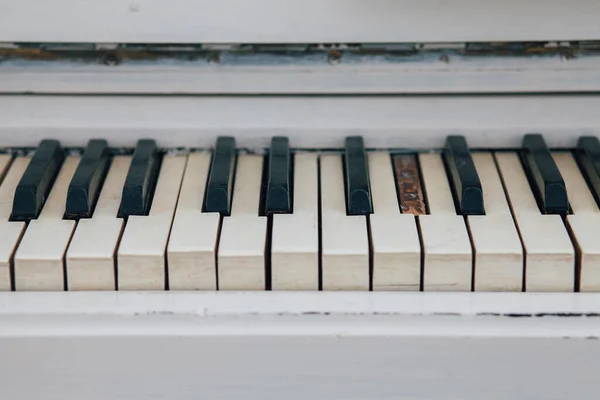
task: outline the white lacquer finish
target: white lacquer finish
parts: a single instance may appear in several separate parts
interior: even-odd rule
[[[441,154],[437,153],[419,154],[422,177],[430,214],[419,217],[423,246],[424,257],[423,290],[428,291],[432,290],[451,291],[471,291],[472,263],[472,249],[464,218],[456,213],[452,195]]]
[[[132,156],[114,156],[111,165],[102,187],[92,218],[80,219],[72,239],[66,257],[68,290],[114,290],[116,286],[115,277],[115,254],[122,231],[123,225],[123,219],[117,217],[121,199],[122,191],[131,161]]]
[[[167,155],[163,158],[151,206],[148,216],[129,216],[118,250],[118,290],[164,290],[166,283],[166,249],[187,159],[186,155]]]
[[[578,254],[578,268],[580,276],[579,289],[584,292],[595,291],[600,291],[600,243],[598,239],[598,227],[600,227],[600,211],[588,186],[571,153],[565,152],[554,152],[553,157],[565,182],[570,204],[573,214],[568,215],[566,219],[576,244],[576,250]]]
[[[217,286],[216,267],[216,249],[220,225],[220,213],[202,213],[206,184],[210,167],[211,153],[197,153],[189,154],[179,198],[167,249],[167,257],[169,273],[169,290],[216,290]]]
[[[546,291],[569,292],[574,290],[575,268],[575,252],[571,240],[560,215],[545,215],[541,214],[517,153],[496,153],[495,155],[511,206],[514,218],[518,228],[525,252],[525,286],[527,291]]]
[[[401,214],[396,191],[396,187],[391,158],[389,152],[368,152],[371,190],[374,212],[369,216],[373,263],[373,290],[393,290],[412,291],[420,289],[421,269],[421,250],[415,217],[411,214]]]
[[[0,155],[0,170],[3,177],[2,183],[0,186],[0,291],[11,291],[11,262],[19,240],[25,227],[25,222],[15,222],[9,221],[13,204],[14,193],[17,186],[30,161],[30,157],[18,157],[11,163],[11,155]]]
[[[319,178],[317,154],[313,153],[296,153],[294,157],[293,214],[274,214],[273,221],[271,251],[271,277],[273,290],[317,290],[319,286],[319,228],[318,224]]]
[[[263,168],[263,155],[240,155],[238,158],[232,207],[231,208],[231,216],[223,218],[220,241],[218,251],[218,282],[220,290],[264,290],[266,286],[265,255],[265,249],[267,229],[267,218],[259,216],[259,208],[261,188],[261,180]]]
[[[369,290],[369,243],[366,216],[346,216],[346,203],[342,159],[340,155],[322,155],[320,159],[322,252],[322,282],[323,290]]]
[[[72,177],[75,172],[80,160],[79,155],[66,157],[53,185],[49,195],[37,219],[30,221],[25,233],[14,257],[15,279],[15,290],[34,291],[64,291],[64,257],[76,224],[74,220],[64,220],[67,192]]]
[[[514,222],[511,213],[497,168],[492,153],[473,153],[472,157],[480,179],[484,198],[485,215],[481,216],[471,215],[467,217],[470,235],[474,245],[474,291],[521,291],[523,278],[523,248]]]

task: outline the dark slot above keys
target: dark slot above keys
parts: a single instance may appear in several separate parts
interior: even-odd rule
[[[108,147],[106,140],[95,139],[89,141],[85,151],[70,183],[67,195],[65,216],[67,219],[90,218],[94,208],[103,182],[106,174],[109,162]]]
[[[458,213],[462,215],[481,215],[485,214],[483,194],[481,183],[474,163],[471,156],[466,140],[463,136],[447,136],[446,145],[444,151],[444,158],[449,174],[451,182],[450,182],[457,206]]]
[[[289,149],[289,140],[285,137],[273,137],[271,143],[268,159],[268,173],[265,206],[265,215],[276,213],[292,213],[291,180],[291,159]]]
[[[579,139],[575,155],[580,167],[597,202],[600,201],[600,142],[597,137],[589,136],[582,136]]]
[[[159,165],[160,162],[158,149],[155,141],[150,139],[143,139],[138,141],[135,149],[122,192],[122,197],[118,217],[125,218],[131,215],[146,215],[148,214],[157,178]]]
[[[358,136],[346,137],[345,148],[344,164],[345,170],[347,211],[349,215],[367,215],[373,212],[371,196],[367,154],[364,147],[363,137]]]
[[[523,149],[522,158],[525,170],[533,187],[533,191],[538,199],[538,203],[543,213],[554,214],[569,214],[569,208],[568,198],[565,184],[563,179],[541,134],[526,134],[523,140]]]
[[[219,137],[213,154],[208,182],[206,190],[204,209],[205,212],[217,212],[223,215],[230,215],[231,208],[232,186],[235,157],[235,138],[231,137]]]
[[[25,221],[37,218],[47,198],[51,188],[63,162],[65,157],[64,151],[61,147],[59,142],[55,140],[42,140],[36,151],[22,177],[15,191],[11,219],[15,221]]]

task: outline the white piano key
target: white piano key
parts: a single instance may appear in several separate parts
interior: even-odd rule
[[[25,222],[13,222],[9,221],[13,202],[14,193],[17,186],[30,161],[30,157],[17,157],[11,165],[11,155],[0,155],[0,173],[4,178],[0,187],[0,291],[11,291],[11,262],[19,240],[25,227]]]
[[[398,202],[395,179],[390,154],[386,152],[370,152],[369,157],[369,170],[374,214],[370,214],[370,227],[373,256],[373,290],[387,290],[416,291],[420,290],[421,268],[421,250],[415,216],[411,214],[401,214]]]
[[[535,292],[571,292],[574,288],[574,272],[575,252],[568,233],[560,215],[544,215],[540,212],[519,158],[516,153],[496,153],[495,155],[512,209],[513,215],[517,225],[525,251],[525,285],[526,291]]]
[[[117,217],[123,187],[132,156],[116,156],[113,160],[101,190],[92,218],[79,220],[68,250],[66,260],[68,290],[115,290],[115,253],[122,230],[123,224],[123,219]]]
[[[211,153],[193,153],[189,155],[167,250],[169,278],[169,286],[171,290],[216,290],[216,267],[215,254],[220,224],[220,213],[202,213],[206,183],[210,167]]]
[[[166,249],[182,180],[186,164],[187,156],[179,155],[167,155],[163,158],[150,210],[148,216],[130,216],[127,221],[118,251],[117,280],[119,290],[164,290],[166,279]]]
[[[366,216],[346,216],[346,206],[342,162],[341,155],[323,155],[320,160],[321,188],[322,251],[322,290],[369,290],[369,245]]]
[[[423,215],[419,217],[423,246],[424,258],[423,287],[425,291],[471,291],[472,263],[472,249],[464,218],[456,213],[453,198],[442,159],[439,153],[419,154],[422,177],[427,198],[430,215]]]
[[[239,155],[237,164],[231,216],[223,218],[221,234],[218,252],[218,284],[220,290],[264,290],[266,286],[265,275],[265,247],[267,227],[267,218],[259,216],[259,209],[263,163],[263,156],[257,155]]]
[[[471,215],[467,217],[471,236],[473,242],[475,263],[474,270],[474,291],[521,291],[523,278],[523,249],[510,209],[492,153],[486,152],[484,153],[472,153],[472,157],[476,167],[481,183],[484,197],[485,215]]]
[[[318,164],[317,155],[313,153],[295,154],[294,159],[293,214],[274,214],[273,219],[271,254],[271,273],[273,290],[318,290],[319,282],[318,192]]]
[[[72,177],[79,163],[80,157],[67,156],[37,220],[31,220],[15,255],[15,284],[16,290],[31,291],[64,291],[64,257],[76,224],[74,220],[62,220],[64,214],[68,187]]]
[[[598,227],[600,227],[600,211],[590,190],[571,153],[565,152],[553,152],[553,157],[565,182],[573,214],[567,216],[567,223],[577,244],[576,249],[578,253],[578,268],[580,272],[580,292],[595,292],[600,291],[600,243],[598,239]]]

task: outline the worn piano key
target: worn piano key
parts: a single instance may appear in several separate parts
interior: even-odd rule
[[[600,292],[600,243],[597,236],[598,228],[600,224],[600,210],[571,152],[553,152],[552,155],[565,182],[573,214],[567,215],[566,220],[575,241],[577,245],[575,249],[578,255],[576,268],[579,270],[580,280],[579,290],[583,292]]]
[[[473,153],[472,159],[480,175],[486,209],[486,215],[469,215],[467,219],[474,250],[474,291],[521,291],[523,276],[523,256],[522,245],[519,237],[493,156],[489,151],[479,153]]]
[[[519,231],[524,249],[525,261],[525,290],[532,292],[558,292],[573,291],[574,285],[574,271],[575,253],[571,240],[560,215],[542,214],[538,206],[518,154],[511,152],[503,153],[497,152],[495,156],[508,198],[512,208],[513,216]]]
[[[522,157],[525,170],[532,182],[534,193],[538,197],[540,206],[544,213],[553,214],[567,214],[569,211],[569,206],[567,194],[564,181],[559,171],[541,134],[526,134],[523,140],[523,150]]]
[[[371,189],[374,212],[369,218],[372,247],[373,270],[372,285],[373,290],[400,291],[418,291],[420,287],[421,265],[421,251],[415,216],[409,213],[401,214],[399,206],[391,157],[388,152],[371,152],[368,157],[369,165]]]
[[[289,143],[287,137],[274,137],[271,142],[271,146],[269,154],[268,175],[267,187],[265,197],[265,214],[268,215],[275,213],[292,213],[291,182],[291,159],[289,149]]]
[[[65,209],[68,187],[81,157],[67,156],[56,179],[48,198],[36,220],[31,220],[14,257],[15,279],[15,289],[23,291],[61,291],[65,289],[64,257],[76,223],[75,221],[63,219]]]
[[[369,258],[369,245],[366,215],[347,215],[344,188],[344,179],[341,156],[337,155],[323,155],[320,160],[321,190],[322,244],[322,290],[369,290],[370,283]]]
[[[11,219],[17,221],[25,221],[37,218],[45,202],[53,183],[65,157],[64,152],[57,140],[42,140],[38,147],[19,183],[15,191]]]
[[[118,250],[117,282],[119,290],[164,290],[166,286],[167,274],[165,261],[167,244],[185,168],[187,156],[183,155],[166,155],[163,159],[154,195],[148,216],[133,215],[128,218]]]
[[[126,218],[132,215],[147,215],[150,205],[157,177],[160,162],[158,149],[155,141],[150,139],[142,139],[137,142],[129,170],[123,188],[119,213],[119,217]]]
[[[220,290],[265,290],[266,286],[265,255],[265,248],[267,228],[267,218],[259,215],[259,207],[262,181],[263,161],[264,157],[259,155],[239,155],[232,206],[230,216],[223,219],[220,241],[218,251],[218,281]]]
[[[218,137],[212,160],[205,197],[205,211],[209,213],[216,212],[226,215],[230,215],[232,194],[232,185],[234,173],[235,157],[235,138],[231,137]]]
[[[449,171],[450,183],[456,200],[458,211],[461,215],[480,215],[485,214],[484,205],[484,198],[481,183],[475,165],[473,161],[466,141],[463,136],[448,136],[444,152],[444,157],[446,165]]]
[[[411,214],[416,216],[428,214],[422,188],[417,156],[415,155],[395,155],[393,159],[398,197],[400,205],[400,209],[403,214]]]
[[[117,218],[123,187],[131,162],[132,156],[115,156],[110,166],[94,211],[92,217],[87,219],[80,219],[77,226],[66,255],[66,263],[68,290],[112,290],[116,289],[115,274],[115,253],[123,229],[123,218]]]
[[[445,170],[441,154],[436,153],[420,154],[419,158],[424,185],[427,196],[430,215],[423,215],[419,217],[423,247],[423,291],[471,291],[472,263],[472,252],[471,245],[463,216],[457,215],[451,191]]]
[[[89,141],[77,169],[69,186],[66,204],[66,213],[65,217],[69,219],[86,218],[90,218],[100,191],[109,163],[108,148],[107,140],[95,139]]]
[[[318,215],[318,166],[317,153],[296,153],[294,157],[294,189],[293,214],[277,214],[273,216],[271,252],[271,266],[272,290],[318,290],[319,284],[319,238]]]
[[[363,139],[361,136],[346,137],[344,160],[346,187],[346,195],[347,211],[349,215],[366,215],[373,212],[369,180],[369,174],[367,156],[364,146]]]
[[[10,291],[12,286],[11,279],[11,265],[13,256],[22,233],[25,227],[25,222],[9,221],[15,190],[30,161],[30,157],[18,157],[11,163],[11,155],[4,154],[0,156],[0,175],[4,177],[0,186],[0,291]]]
[[[590,187],[593,191],[596,201],[600,201],[600,142],[597,137],[589,136],[583,136],[579,138],[576,152],[577,160],[578,161]],[[573,193],[572,191],[568,191],[569,195]]]
[[[218,240],[221,215],[215,212],[208,213],[202,211],[211,158],[211,154],[198,152],[189,155],[184,175],[174,220],[167,249],[167,254],[169,274],[169,290],[216,290],[216,248]]]

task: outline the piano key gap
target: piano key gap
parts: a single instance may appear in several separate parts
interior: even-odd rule
[[[320,155],[317,158],[317,181],[318,185],[317,194],[318,200],[317,209],[318,231],[318,291],[323,291],[323,265],[322,261],[323,255],[323,248],[322,225],[322,201],[321,178],[321,160]]]

